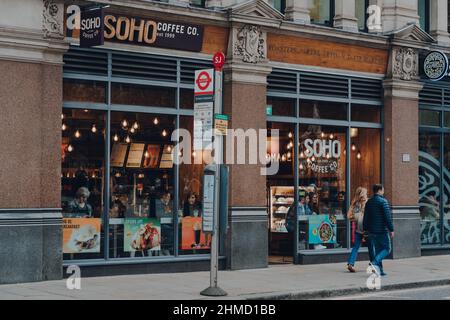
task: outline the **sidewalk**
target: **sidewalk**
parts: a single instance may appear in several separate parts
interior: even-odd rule
[[[353,294],[368,290],[366,286],[367,275],[365,271],[368,262],[359,262],[356,267],[359,273],[351,274],[345,270],[345,263],[333,264],[300,266],[290,265],[272,266],[266,269],[234,271],[220,271],[219,276],[219,286],[228,292],[226,299],[291,299],[322,298],[332,295]],[[0,299],[120,299],[127,300],[150,299],[188,300],[197,299],[209,299],[198,294],[209,285],[209,272],[195,272],[193,273],[176,273],[87,278],[82,279],[81,290],[67,290],[66,285],[66,280],[9,285],[0,285]],[[450,256],[433,256],[401,260],[385,260],[384,265],[388,276],[382,278],[382,289],[396,289],[445,284],[450,284]]]

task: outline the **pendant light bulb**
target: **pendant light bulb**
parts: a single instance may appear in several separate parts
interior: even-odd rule
[[[134,134],[136,131],[133,126],[130,130],[130,133]]]
[[[165,137],[167,136],[167,131],[164,129],[162,132],[162,136]]]
[[[125,140],[126,143],[130,143],[131,141],[130,136],[129,138],[128,134]]]
[[[72,152],[74,149],[72,145],[70,144],[69,143],[67,150],[68,152]]]
[[[149,158],[150,156],[149,152],[147,151],[146,150],[144,154],[145,158]]]
[[[360,151],[358,151],[357,155],[357,159],[360,160],[362,156]]]
[[[97,129],[95,124],[93,124],[91,129],[92,133],[95,133],[93,134],[97,133]]]
[[[289,131],[288,137],[291,138],[293,137],[293,134],[290,132]]]
[[[352,151],[356,151],[356,145],[354,144],[352,144],[351,149]]]
[[[135,130],[138,130],[139,129],[139,125],[137,121],[135,122],[134,123],[132,128]]]
[[[121,124],[123,128],[127,128],[128,126],[128,121],[125,119],[123,119],[121,123]]]
[[[77,139],[81,137],[81,134],[79,130],[76,130],[75,135],[75,136]]]
[[[62,125],[62,131],[66,131],[67,130],[67,126],[64,122]]]
[[[113,141],[117,142],[118,140],[119,142],[119,138],[117,134],[115,134],[113,138]]]
[[[158,125],[159,123],[159,122],[158,118],[155,118],[153,122],[155,124],[153,125]]]

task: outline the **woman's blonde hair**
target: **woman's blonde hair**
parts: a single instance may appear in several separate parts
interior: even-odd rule
[[[366,188],[362,187],[358,187],[355,192],[355,195],[351,203],[351,206],[353,207],[358,203],[362,205],[360,206],[364,206],[367,199],[367,195],[368,191]]]

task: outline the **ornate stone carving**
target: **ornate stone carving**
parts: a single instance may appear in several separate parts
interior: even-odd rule
[[[236,41],[234,47],[234,55],[241,57],[243,62],[250,63],[258,63],[266,58],[266,42],[263,34],[260,27],[251,25],[246,25],[237,32]]]
[[[393,78],[409,81],[418,79],[419,75],[419,71],[418,54],[417,50],[410,48],[394,48],[393,53],[393,65],[392,72]]]
[[[62,6],[57,4],[54,0],[44,0],[43,19],[43,30],[45,38],[57,38],[59,39],[64,37],[63,32],[63,13]]]

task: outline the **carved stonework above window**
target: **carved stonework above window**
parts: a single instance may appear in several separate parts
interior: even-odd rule
[[[60,39],[64,37],[63,32],[63,15],[62,4],[58,4],[53,0],[43,0],[44,4],[43,15],[43,30],[45,38],[56,38]]]
[[[419,79],[419,71],[418,54],[417,50],[410,48],[393,48],[392,65],[392,77],[395,79],[399,79],[408,81],[415,80]]]
[[[256,64],[261,61],[266,59],[266,39],[265,34],[261,31],[261,27],[252,25],[246,25],[237,31],[234,44],[233,55],[240,58],[243,62]]]

